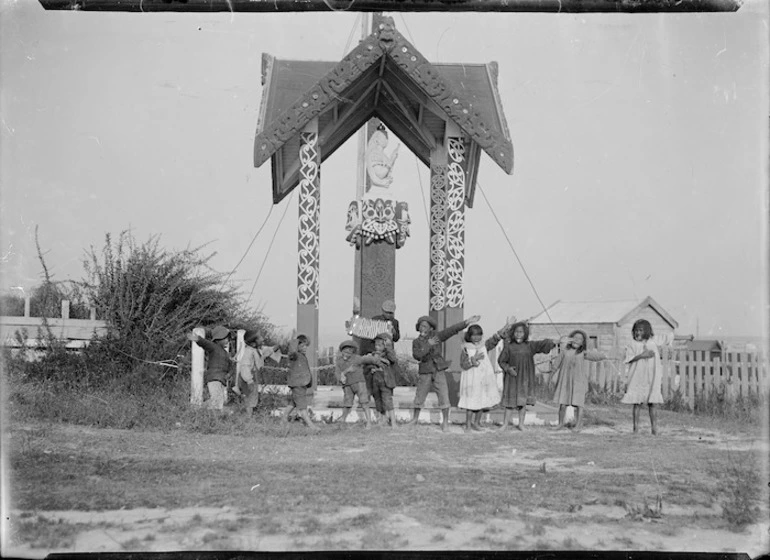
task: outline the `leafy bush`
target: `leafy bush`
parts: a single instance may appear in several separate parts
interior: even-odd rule
[[[129,233],[123,231],[115,242],[108,233],[103,249],[98,253],[92,246],[84,263],[87,279],[82,285],[84,292],[97,309],[97,315],[108,322],[110,334],[99,341],[102,350],[113,357],[112,366],[126,373],[141,365],[155,369],[162,375],[184,373],[183,368],[169,369],[165,365],[184,357],[189,350],[186,334],[195,327],[209,327],[220,324],[232,329],[254,329],[260,331],[269,342],[274,338],[274,328],[261,313],[249,310],[241,294],[227,283],[228,276],[211,271],[207,263],[213,255],[202,256],[199,248],[172,251],[161,248],[157,236],[139,245]]]

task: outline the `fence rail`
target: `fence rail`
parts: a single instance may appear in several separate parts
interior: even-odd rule
[[[708,359],[703,357],[702,353],[693,351],[664,349],[661,357],[662,365],[662,391],[664,399],[671,397],[678,390],[691,406],[697,396],[708,396],[711,391],[716,391],[728,397],[746,397],[765,393],[768,389],[768,363],[764,354],[743,352],[723,353],[721,358]],[[589,366],[589,381],[602,389],[615,393],[623,392],[627,381],[627,367],[621,360],[606,360],[599,362],[592,362]]]

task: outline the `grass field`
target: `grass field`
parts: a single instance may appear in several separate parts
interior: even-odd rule
[[[534,426],[523,431],[464,433],[458,425],[445,434],[435,426],[363,429],[361,425],[322,424],[319,434],[311,434],[298,422],[283,427],[270,418],[199,418],[200,423],[211,422],[216,433],[189,430],[187,421],[163,430],[117,430],[30,421],[12,423],[6,428],[11,506],[3,552],[39,557],[51,551],[284,550],[471,550],[593,549],[618,550],[739,551],[755,555],[768,549],[767,441],[760,428],[668,411],[660,411],[661,435],[631,434],[628,406],[592,406],[583,433]]]

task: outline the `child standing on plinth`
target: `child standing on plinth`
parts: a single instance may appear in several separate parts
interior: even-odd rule
[[[548,353],[557,343],[548,339],[536,341],[529,341],[529,329],[526,323],[518,322],[513,325],[498,359],[499,364],[504,371],[503,390],[501,404],[505,410],[503,424],[500,430],[506,430],[512,417],[514,408],[518,410],[518,430],[523,430],[526,414],[526,405],[535,405],[535,394],[536,372],[534,361],[534,355],[540,353]]]
[[[429,391],[436,391],[442,415],[441,429],[445,432],[448,428],[450,405],[447,381],[444,373],[448,368],[450,364],[441,354],[439,345],[471,324],[479,321],[481,316],[475,316],[446,328],[441,331],[437,331],[437,321],[429,316],[422,316],[417,320],[416,329],[420,334],[418,338],[413,340],[413,357],[419,362],[418,373],[418,381],[416,389],[413,412],[413,417],[409,424],[416,424],[419,418],[419,414]]]
[[[507,333],[510,326],[505,326],[484,342],[482,328],[477,324],[473,324],[468,327],[464,337],[465,343],[462,348],[460,356],[461,375],[458,408],[466,409],[466,421],[465,430],[481,431],[480,421],[482,412],[499,404],[502,397],[498,387],[493,365],[490,360],[488,354],[500,341]]]
[[[559,404],[558,421],[557,429],[563,429],[565,425],[566,406],[571,406],[575,407],[575,420],[574,431],[582,430],[582,420],[581,411],[584,407],[586,394],[588,390],[588,361],[596,362],[608,359],[605,353],[595,349],[587,349],[586,343],[587,339],[586,333],[580,330],[574,330],[566,340],[564,348],[559,352],[554,369],[557,379],[553,400]]]
[[[204,378],[209,394],[209,398],[206,404],[207,408],[223,411],[226,400],[226,392],[227,380],[231,364],[230,356],[227,350],[227,343],[231,332],[223,326],[216,326],[212,331],[210,341],[191,332],[187,336],[188,340],[195,343],[205,351],[207,361]]]
[[[339,347],[339,353],[335,362],[335,369],[337,378],[342,384],[344,393],[343,402],[343,413],[339,422],[345,422],[352,409],[355,397],[357,394],[359,403],[364,409],[366,428],[371,426],[370,398],[364,376],[363,367],[367,364],[374,364],[377,360],[370,356],[358,356],[358,346],[354,340],[348,340],[341,343]]]
[[[290,403],[284,411],[283,422],[287,422],[292,411],[296,410],[309,429],[320,430],[311,420],[308,413],[307,389],[312,386],[312,375],[306,353],[309,343],[309,338],[301,333],[289,343],[288,358],[290,362],[287,383],[290,390]]]

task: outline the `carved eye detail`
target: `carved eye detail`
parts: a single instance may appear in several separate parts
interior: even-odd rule
[[[458,104],[459,102],[460,101],[456,98],[454,98],[453,101],[454,104]]]
[[[307,106],[308,108],[308,104],[307,102],[303,102],[302,105],[302,106],[306,108]]]
[[[319,96],[317,95],[319,94],[315,93],[312,95],[313,99],[317,100]]]
[[[411,58],[411,62],[412,60],[413,62],[417,60],[415,56],[412,56]]]
[[[408,49],[406,48],[408,47],[402,47],[402,52],[406,53]]]

